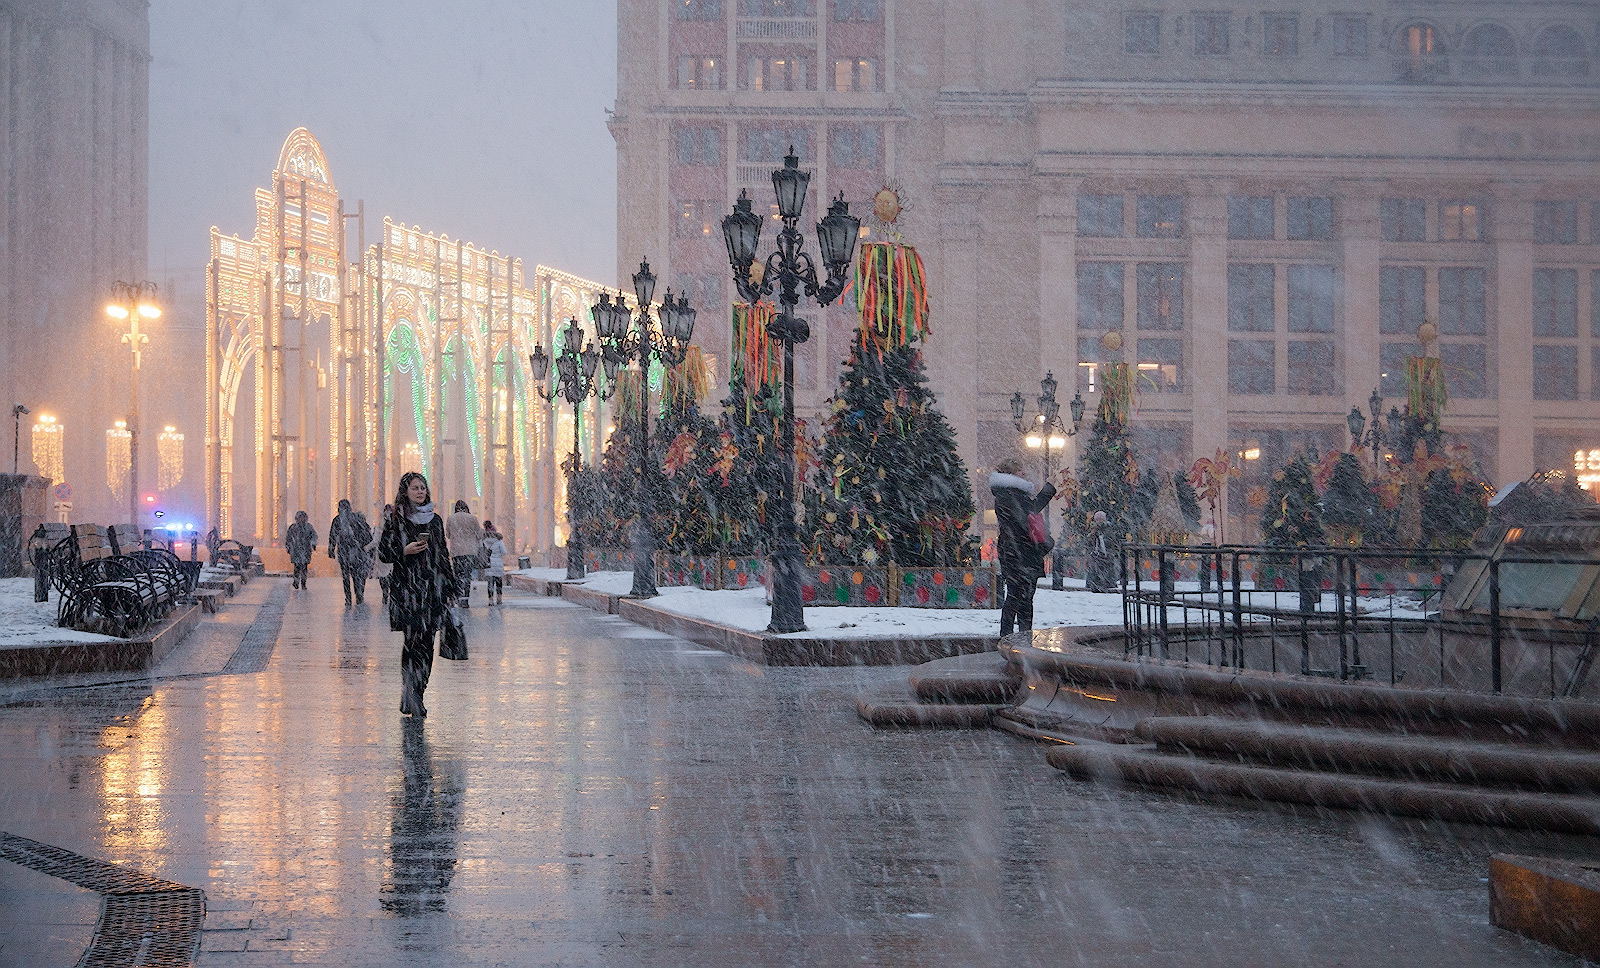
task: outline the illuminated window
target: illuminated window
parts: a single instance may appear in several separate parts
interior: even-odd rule
[[[780,57],[759,57],[751,57],[746,63],[745,89],[756,91],[802,91],[811,89],[810,81],[809,62],[807,58],[790,56]]]
[[[1574,452],[1574,470],[1576,478],[1580,486],[1587,490],[1593,489],[1596,484],[1600,482],[1600,449],[1590,449],[1586,451],[1581,449]]]
[[[1228,376],[1230,393],[1237,395],[1270,395],[1275,393],[1276,342],[1272,340],[1228,340]]]
[[[1228,207],[1228,233],[1230,239],[1273,239],[1275,234],[1274,217],[1274,199],[1269,196],[1230,196],[1227,201]]]
[[[1160,38],[1161,14],[1152,12],[1126,13],[1124,20],[1125,52],[1132,54],[1158,54],[1160,50]]]
[[[1331,50],[1334,57],[1365,58],[1368,54],[1368,37],[1367,18],[1363,15],[1334,16],[1331,21]]]
[[[1230,15],[1226,12],[1200,12],[1193,16],[1194,53],[1198,55],[1225,55],[1229,53],[1229,23]]]
[[[1174,238],[1182,236],[1183,199],[1181,195],[1163,194],[1159,195],[1139,195],[1136,200],[1137,232],[1138,237]]]
[[[1439,233],[1441,241],[1482,241],[1481,206],[1477,203],[1465,201],[1445,201],[1440,207]]]
[[[1387,242],[1418,242],[1426,240],[1426,202],[1422,199],[1394,198],[1383,198],[1380,205],[1380,215],[1382,239]]]
[[[681,89],[702,90],[718,90],[722,89],[721,62],[719,58],[704,56],[680,56],[678,60],[677,77],[677,87]]]
[[[1263,18],[1263,53],[1270,56],[1289,57],[1298,56],[1298,16],[1291,14],[1265,14]]]
[[[1287,237],[1292,240],[1331,240],[1333,236],[1333,199],[1328,197],[1290,197],[1288,201]]]
[[[869,58],[834,59],[834,75],[833,86],[835,91],[844,92],[869,92],[877,90],[877,71],[876,60]]]
[[[1228,329],[1237,332],[1272,332],[1276,329],[1275,316],[1274,266],[1270,264],[1235,264],[1228,265]]]
[[[1121,237],[1124,233],[1124,197],[1119,194],[1084,194],[1077,196],[1077,231],[1080,236],[1103,237]]]
[[[1119,262],[1080,262],[1077,266],[1078,328],[1088,330],[1110,330],[1121,329],[1123,325],[1123,304],[1124,266]]]
[[[1080,337],[1077,341],[1078,373],[1078,388],[1083,392],[1093,392],[1099,388],[1099,367],[1106,363],[1122,361],[1121,349],[1114,351],[1106,349],[1099,337]]]
[[[1534,242],[1541,244],[1575,244],[1578,238],[1577,223],[1577,203],[1569,201],[1535,201],[1534,206]]]
[[[1140,338],[1137,342],[1137,369],[1139,390],[1161,393],[1172,393],[1183,392],[1181,376],[1183,340],[1174,338]]]
[[[721,204],[716,200],[686,200],[679,202],[676,235],[680,237],[695,237],[717,235],[720,239]]]
[[[1138,263],[1136,272],[1137,328],[1141,330],[1181,330],[1183,326],[1183,290],[1184,268],[1181,263]]]

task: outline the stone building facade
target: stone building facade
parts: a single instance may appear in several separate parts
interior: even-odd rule
[[[811,205],[841,190],[859,211],[882,183],[897,184],[911,205],[903,232],[924,256],[934,297],[930,371],[974,475],[1020,447],[1007,402],[1018,388],[1031,399],[1047,371],[1094,403],[1096,366],[1113,359],[1137,365],[1141,392],[1135,431],[1141,462],[1176,470],[1223,447],[1256,455],[1249,474],[1279,466],[1292,450],[1346,447],[1345,416],[1376,389],[1403,405],[1403,360],[1419,353],[1418,328],[1433,321],[1451,395],[1446,432],[1472,445],[1487,474],[1507,482],[1539,468],[1572,468],[1575,453],[1600,446],[1600,12],[1594,5],[1542,0],[1451,2],[1348,0],[1260,5],[1162,0],[991,3],[971,0],[621,0],[616,134],[619,156],[619,272],[647,253],[704,308],[732,302],[718,222],[742,187],[768,202],[767,174],[792,141],[816,174]],[[804,353],[798,389],[812,414],[831,391],[852,320],[835,308]],[[710,352],[727,355],[727,323],[700,336]]]
[[[0,180],[0,398],[8,416],[15,401],[57,418],[64,435],[64,474],[74,490],[74,520],[122,521],[128,508],[112,501],[106,474],[106,430],[128,410],[129,354],[104,310],[113,281],[143,279],[147,252],[148,94],[149,30],[146,0],[0,0]],[[144,427],[143,481],[156,481],[156,427]],[[22,425],[21,465],[28,470],[30,417]]]

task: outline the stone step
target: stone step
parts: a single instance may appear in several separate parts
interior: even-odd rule
[[[1449,784],[1425,783],[1294,770],[1215,761],[1162,753],[1152,746],[1066,745],[1049,749],[1046,762],[1076,778],[1101,782],[1128,783],[1159,789],[1182,790],[1207,795],[1298,804],[1460,822],[1600,836],[1600,798],[1533,792],[1483,790]]]
[[[1413,734],[1387,735],[1365,730],[1218,717],[1157,717],[1140,722],[1135,734],[1163,750],[1289,768],[1340,773],[1372,774],[1426,782],[1525,788],[1550,792],[1600,793],[1600,754],[1524,744],[1492,743]]]
[[[1021,675],[1009,670],[1003,657],[997,651],[937,660],[920,665],[910,674],[909,683],[912,691],[919,700],[930,703],[958,703],[988,705],[1010,704],[1021,685]]]
[[[857,697],[857,710],[862,719],[876,727],[908,727],[961,729],[986,728],[992,723],[995,713],[1004,706],[988,704],[971,704],[925,703],[899,689],[890,689],[865,693]]]

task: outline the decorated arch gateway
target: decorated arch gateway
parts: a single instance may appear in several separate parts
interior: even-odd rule
[[[325,521],[342,497],[371,512],[381,509],[400,474],[415,469],[427,473],[439,501],[468,500],[481,517],[493,518],[514,549],[556,544],[565,484],[554,455],[570,451],[573,418],[544,402],[528,383],[527,354],[570,317],[589,330],[588,310],[603,286],[541,265],[529,277],[521,260],[384,218],[376,241],[367,242],[362,209],[346,212],[319,142],[302,127],[287,138],[269,188],[258,189],[255,234],[249,241],[212,228],[208,284],[207,369],[207,521],[222,535],[275,546],[298,509]],[[585,429],[602,425],[596,411],[581,421]],[[255,410],[239,412],[240,397],[249,394]],[[593,454],[599,442],[587,434],[582,445]],[[355,231],[357,261],[346,258]]]

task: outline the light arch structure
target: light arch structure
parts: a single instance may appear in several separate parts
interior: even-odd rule
[[[593,458],[603,442],[601,404],[590,401],[580,422],[536,394],[527,369],[528,354],[571,317],[592,334],[588,308],[608,286],[539,264],[529,273],[521,259],[385,217],[373,238],[339,197],[324,149],[310,131],[299,127],[286,138],[269,186],[256,191],[256,230],[249,240],[212,228],[207,290],[207,521],[220,535],[270,547],[279,545],[296,509],[324,522],[344,496],[374,516],[392,496],[392,486],[406,469],[424,470],[440,500],[467,499],[482,517],[493,517],[514,550],[544,550],[564,540],[558,522],[566,494],[557,456],[570,448],[573,423],[583,426],[581,446]],[[239,409],[248,377],[253,377],[254,440],[244,440]],[[256,501],[253,516],[239,513],[251,476]]]

